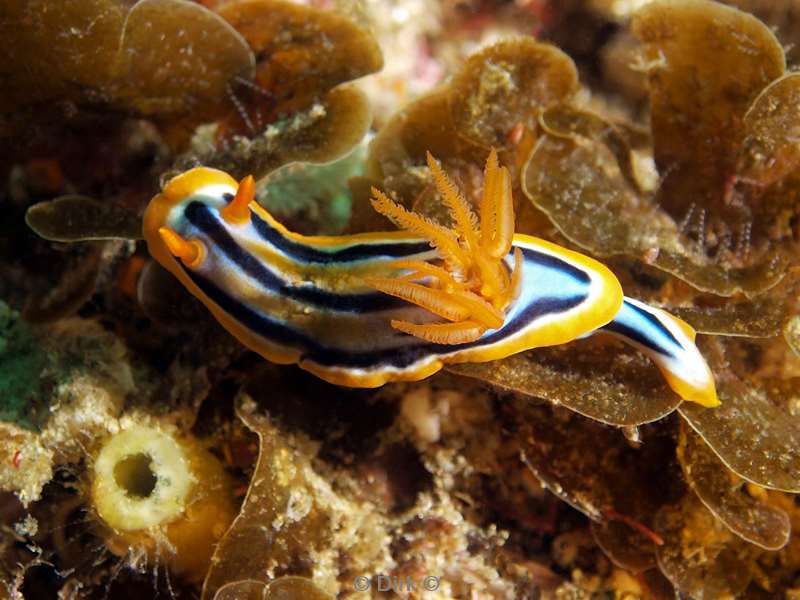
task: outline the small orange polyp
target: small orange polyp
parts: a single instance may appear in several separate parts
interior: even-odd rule
[[[228,223],[232,225],[243,225],[249,223],[251,217],[249,208],[249,204],[255,199],[255,181],[251,174],[243,178],[239,184],[236,195],[232,201],[220,211],[222,218]]]
[[[190,268],[196,268],[201,264],[205,256],[205,250],[201,243],[195,240],[185,240],[181,237],[177,233],[166,227],[161,227],[158,230],[160,236],[171,253],[182,260],[185,265]]]

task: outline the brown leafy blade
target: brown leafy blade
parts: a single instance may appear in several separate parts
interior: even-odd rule
[[[267,584],[260,581],[250,580],[242,580],[229,583],[221,587],[214,596],[214,600],[332,600],[332,596],[323,592],[308,578],[294,576],[282,576]]]
[[[800,298],[800,270],[792,270],[778,285],[771,289],[769,293],[760,295],[752,299],[726,300],[713,306],[692,306],[670,308],[671,313],[687,322],[699,333],[715,335],[767,338],[778,336],[794,314],[798,311],[798,298]]]
[[[131,98],[132,104],[144,114],[197,112],[220,103],[231,80],[238,78],[249,80],[253,78],[255,63],[253,53],[244,38],[220,16],[200,5],[182,0],[141,0],[135,4],[126,17],[121,39],[116,70],[121,79],[115,84],[118,95]]]
[[[538,42],[528,36],[500,42],[472,55],[451,81],[453,92],[450,102],[454,125],[462,136],[486,148],[491,147],[502,148],[508,145],[508,135],[511,127],[518,124],[532,127],[540,110],[552,104],[568,100],[578,89],[577,71],[572,60],[555,46]]]
[[[743,541],[734,535],[692,495],[687,495],[677,504],[664,506],[655,517],[655,529],[665,542],[657,551],[659,568],[679,592],[693,598],[729,598],[738,597],[750,583],[752,576],[750,565],[754,554]]]
[[[370,125],[371,117],[368,101],[361,91],[351,86],[343,85],[332,90],[322,97],[318,103],[285,118],[262,131],[252,139],[237,135],[230,141],[219,147],[203,134],[197,134],[193,143],[194,149],[177,158],[173,168],[161,178],[167,178],[199,163],[226,171],[236,178],[253,175],[257,180],[283,165],[295,161],[305,161],[315,163],[326,163],[340,157],[353,148],[363,137]]]
[[[29,208],[25,218],[27,225],[43,238],[53,241],[68,242],[109,239],[127,239],[132,240],[141,239],[141,219],[133,213],[111,202],[103,202],[88,197],[72,195],[56,198],[52,200],[38,203]]]
[[[672,412],[680,403],[680,398],[670,390],[653,364],[643,355],[619,343],[600,339],[576,340],[567,346],[535,349],[492,362],[450,365],[446,368],[462,375],[479,379],[501,388],[548,400],[600,422],[618,426],[634,426],[657,420]]]
[[[800,117],[797,113],[797,108],[800,104],[800,73],[790,73],[776,80],[766,87],[751,105],[743,118],[745,135],[738,154],[737,176],[752,185],[764,186],[774,183],[790,174],[800,162],[800,147],[797,143],[797,137],[800,132]]]
[[[226,583],[245,580],[269,582],[273,568],[284,570],[311,562],[310,553],[327,539],[329,532],[328,516],[315,502],[307,475],[310,468],[308,450],[290,446],[269,418],[255,413],[255,407],[249,410],[252,401],[245,401],[239,415],[247,427],[259,436],[259,456],[246,497],[239,514],[216,548],[203,590],[203,599],[212,599]]]
[[[720,460],[701,438],[687,424],[682,423],[677,455],[685,476],[689,484],[706,507],[738,536],[767,550],[778,550],[788,543],[791,530],[791,526],[788,515],[784,511],[761,502],[749,496],[741,489],[743,481],[736,483],[735,479]]]
[[[702,339],[701,348],[715,374],[721,406],[711,410],[685,403],[678,407],[678,411],[711,448],[727,467],[743,478],[760,486],[796,493],[800,491],[800,416],[792,409],[794,397],[784,389],[768,382],[743,381],[738,374],[745,375],[748,371],[746,364],[726,363],[737,358],[737,339]],[[787,385],[794,385],[790,380]]]
[[[625,174],[630,168],[620,161],[621,152],[616,141],[614,146],[608,146],[595,123],[596,115],[583,116],[575,111],[574,117],[586,123],[574,123],[559,135],[547,134],[540,139],[522,171],[522,189],[536,207],[543,211],[567,238],[596,255],[605,256],[621,254],[635,257],[682,279],[698,289],[727,296],[740,292],[753,295],[773,286],[786,274],[782,261],[767,257],[762,261],[743,266],[716,261],[705,254],[704,247],[685,236],[680,226],[651,199],[641,196]]]
[[[747,212],[732,205],[725,196],[729,178],[735,174],[737,158],[742,138],[744,116],[753,101],[770,82],[783,74],[785,66],[783,50],[771,30],[756,18],[742,11],[706,0],[662,0],[647,5],[635,14],[632,30],[644,44],[644,57],[649,83],[654,155],[662,180],[658,195],[659,202],[676,221],[683,219],[692,204],[707,211],[705,226],[714,227],[713,218],[737,223],[748,217]]]
[[[751,297],[773,287],[786,273],[786,265],[796,262],[797,219],[800,212],[800,181],[792,169],[798,159],[794,132],[800,129],[800,80],[790,75],[770,84],[785,73],[783,50],[769,28],[755,18],[736,9],[704,0],[653,1],[638,12],[633,22],[634,31],[644,44],[643,68],[649,77],[653,152],[659,179],[653,198],[643,194],[635,176],[624,135],[595,114],[554,106],[538,119],[545,135],[537,142],[522,175],[523,189],[537,208],[545,212],[562,233],[572,241],[600,255],[624,254],[643,260],[686,281],[699,290],[729,296],[742,292]]]
[[[651,539],[638,530],[633,528],[621,521],[617,520],[604,523],[592,522],[591,527],[592,535],[599,546],[615,565],[634,573],[640,573],[656,566],[655,550],[656,546]]]
[[[683,488],[676,471],[664,468],[664,458],[673,452],[669,438],[653,435],[637,449],[629,445],[621,433],[558,407],[535,406],[523,397],[515,397],[509,409],[513,418],[515,434],[522,460],[547,489],[594,520],[600,522],[617,521],[636,530],[649,540],[649,547],[658,542],[651,530],[654,512]],[[630,493],[635,487],[637,494]]]

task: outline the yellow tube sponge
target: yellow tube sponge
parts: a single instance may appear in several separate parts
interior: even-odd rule
[[[214,548],[234,518],[235,512],[230,479],[218,460],[193,439],[175,436],[170,432],[154,425],[132,424],[106,439],[95,456],[91,492],[95,511],[107,530],[106,547],[115,554],[126,557],[133,563],[153,559],[166,563],[175,574],[197,583],[202,581],[208,569]]]
[[[185,508],[188,495],[195,483],[194,478],[190,470],[186,453],[173,437],[155,428],[135,426],[115,435],[105,444],[96,458],[93,492],[96,510],[105,523],[119,531],[132,531],[146,529],[172,521],[181,515]]]

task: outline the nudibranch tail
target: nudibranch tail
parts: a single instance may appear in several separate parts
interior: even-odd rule
[[[626,297],[619,312],[610,323],[603,327],[600,331],[613,334],[636,347],[649,356],[659,369],[669,385],[681,398],[709,407],[719,406],[720,402],[717,396],[714,378],[708,365],[695,344],[696,333],[690,325],[661,309],[650,306],[640,301]]]

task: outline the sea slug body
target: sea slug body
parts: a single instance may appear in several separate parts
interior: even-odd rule
[[[708,406],[718,405],[712,374],[694,344],[694,330],[664,311],[624,297],[619,281],[607,267],[584,255],[531,236],[514,233],[510,178],[492,151],[487,163],[479,220],[432,156],[427,160],[438,188],[453,217],[454,229],[445,228],[401,207],[377,190],[373,190],[375,208],[408,232],[394,231],[331,237],[304,236],[288,231],[255,201],[252,177],[239,183],[224,172],[200,166],[175,177],[150,203],[144,217],[144,234],[151,254],[205,304],[222,325],[247,346],[273,362],[297,365],[332,383],[356,387],[375,387],[390,381],[424,379],[447,363],[491,361],[533,348],[561,344],[599,331],[615,334],[648,354],[680,397]]]

